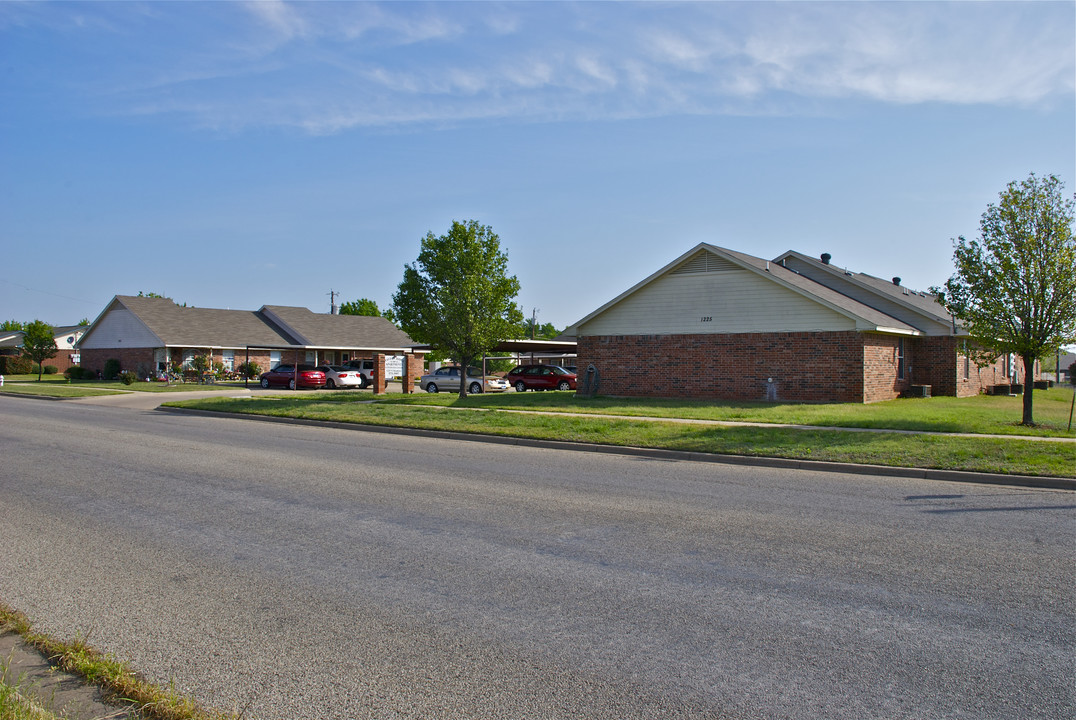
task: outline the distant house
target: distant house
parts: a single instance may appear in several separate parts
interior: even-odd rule
[[[835,267],[827,254],[817,259],[790,251],[770,261],[705,243],[697,246],[566,329],[578,342],[578,371],[582,388],[597,381],[601,394],[615,395],[816,402],[872,402],[928,392],[935,395],[968,396],[1022,379],[1022,366],[1012,357],[1001,358],[991,366],[979,369],[969,358],[967,333],[931,295],[904,287],[899,278],[887,280]]]
[[[58,351],[54,357],[46,360],[43,364],[55,366],[60,373],[79,362],[79,357],[75,346],[87,327],[77,326],[58,326],[53,328],[53,333]],[[21,354],[24,333],[20,331],[2,331],[0,335],[0,355],[17,356]]]
[[[136,372],[139,377],[148,377],[172,368],[188,366],[196,355],[207,354],[230,371],[249,360],[256,361],[264,372],[280,363],[340,364],[375,355],[410,355],[414,344],[409,336],[383,317],[318,314],[306,308],[266,305],[256,311],[197,308],[176,305],[171,299],[136,296],[116,296],[90,326],[78,344],[82,367],[102,371],[106,361],[115,358],[122,368]]]

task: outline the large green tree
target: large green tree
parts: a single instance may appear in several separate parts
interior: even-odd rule
[[[0,323],[0,331],[20,331],[24,329],[24,324],[16,320],[7,320]]]
[[[58,352],[52,325],[39,320],[35,320],[25,326],[24,335],[22,343],[22,354],[38,364],[39,374],[38,381],[41,381],[43,370],[42,364],[44,360],[54,357]]]
[[[965,323],[972,338],[995,356],[1014,353],[1024,361],[1025,377],[1022,424],[1033,425],[1033,370],[1035,360],[1060,346],[1076,341],[1076,245],[1073,237],[1074,199],[1062,196],[1063,184],[1055,175],[1039,178],[1033,173],[1025,180],[1011,182],[999,195],[999,203],[989,204],[980,221],[980,238],[969,241],[962,236],[954,243],[956,272],[941,289],[935,288],[947,310]]]
[[[392,313],[402,329],[417,341],[429,344],[451,356],[465,368],[491,350],[502,340],[519,336],[523,316],[513,300],[521,287],[516,277],[508,274],[508,256],[501,250],[499,237],[488,227],[471,220],[466,222],[454,221],[447,234],[440,236],[428,233],[421,243],[421,250],[416,262],[405,266],[403,279],[393,297]],[[466,383],[461,383],[460,398],[467,395]]]

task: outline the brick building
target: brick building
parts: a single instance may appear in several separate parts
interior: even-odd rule
[[[875,402],[909,394],[968,396],[987,391],[990,387],[1023,381],[1020,363],[1005,357],[982,369],[969,359],[966,333],[931,295],[902,287],[899,278],[885,280],[832,266],[828,254],[817,260],[791,251],[771,261],[702,243],[567,329],[577,340],[580,385],[606,395],[675,397],[806,402]]]
[[[77,343],[82,367],[99,372],[110,358],[118,360],[122,369],[135,372],[139,378],[151,378],[164,371],[188,366],[196,355],[207,355],[230,372],[248,360],[257,362],[263,372],[281,363],[340,364],[377,355],[411,355],[414,343],[409,336],[382,317],[318,314],[306,308],[266,305],[256,311],[213,309],[179,306],[170,299],[135,296],[115,296]]]

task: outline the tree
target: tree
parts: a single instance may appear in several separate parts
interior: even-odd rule
[[[558,330],[552,323],[540,323],[536,322],[531,318],[526,318],[521,327],[521,332],[523,337],[537,340],[552,340],[559,336],[562,331]]]
[[[0,323],[0,331],[20,331],[24,329],[24,324],[15,320],[7,320]]]
[[[376,302],[367,298],[362,298],[358,300],[341,304],[339,310],[339,314],[344,315],[351,315],[380,317],[382,314]]]
[[[488,227],[471,220],[463,223],[454,220],[448,234],[437,237],[430,231],[422,241],[420,253],[415,264],[405,265],[404,276],[393,299],[392,311],[401,328],[417,341],[427,343],[450,354],[464,368],[494,348],[502,339],[519,337],[522,314],[513,300],[521,287],[516,277],[507,275],[507,255],[501,251],[499,237]],[[461,383],[460,398],[467,397],[466,383]]]
[[[22,343],[22,354],[38,365],[39,375],[38,379],[39,383],[43,372],[42,361],[53,357],[59,352],[56,344],[52,326],[40,320],[35,320],[25,326],[24,335]]]
[[[1063,184],[1055,175],[1039,179],[1033,172],[1026,180],[1009,182],[997,205],[989,204],[980,221],[980,239],[969,241],[962,236],[954,243],[956,272],[941,289],[934,288],[946,308],[957,318],[964,321],[973,340],[996,356],[1012,353],[1022,358],[1025,371],[1022,424],[1033,425],[1033,363],[1048,350],[1076,341],[1076,244],[1073,237],[1074,199],[1062,197]]]

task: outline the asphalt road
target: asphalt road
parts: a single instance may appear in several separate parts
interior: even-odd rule
[[[63,637],[88,633],[91,644],[215,707],[245,710],[245,718],[1071,718],[1076,710],[1076,495],[1064,492],[666,461],[190,416],[1,396],[0,401],[0,598],[27,613],[39,627]]]

